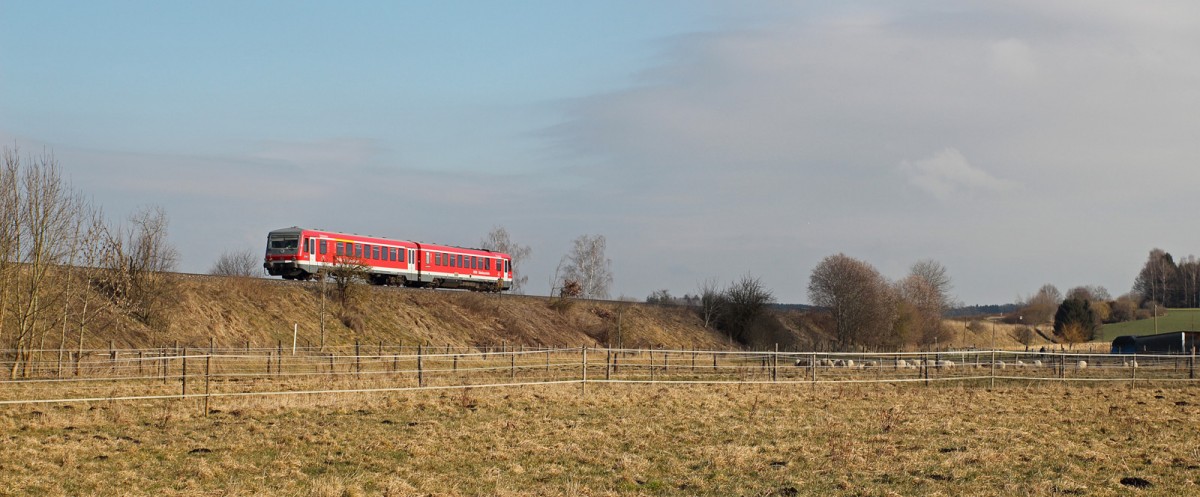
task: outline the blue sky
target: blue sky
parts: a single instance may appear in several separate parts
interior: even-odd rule
[[[1031,293],[1044,283],[1106,286],[1114,295],[1126,292],[1150,248],[1161,247],[1179,257],[1200,249],[1200,231],[1182,229],[1199,164],[1200,12],[1188,2],[865,2],[604,1],[600,2],[0,2],[0,140],[28,151],[52,150],[75,185],[117,220],[142,204],[159,204],[167,210],[185,271],[204,272],[223,249],[260,249],[267,231],[290,224],[471,246],[497,224],[532,248],[530,292],[544,293],[554,266],[577,235],[605,234],[614,266],[614,294],[640,298],[661,287],[683,295],[708,278],[728,282],[746,273],[761,277],[783,302],[805,302],[808,273],[825,256],[841,252],[867,261],[896,279],[916,260],[931,258],[947,266],[961,301],[998,304]]]

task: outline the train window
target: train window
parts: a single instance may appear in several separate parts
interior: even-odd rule
[[[329,241],[322,239],[319,244],[320,252],[321,255],[326,255],[328,251],[327,245]]]
[[[362,258],[362,250],[363,246],[361,245],[354,245],[354,257],[357,258]]]
[[[344,242],[336,242],[336,250],[335,252],[336,256],[341,256],[345,255],[344,252],[345,246]]]
[[[429,252],[426,252],[426,264],[430,264],[430,257],[431,257]]]
[[[436,263],[436,265],[440,266],[441,264],[441,254],[439,253],[435,253],[434,255]]]
[[[504,263],[504,271],[507,272],[511,272],[511,261],[509,260],[505,260]]]
[[[449,266],[452,267],[458,267],[457,260],[456,262],[456,258],[457,257],[452,254],[446,254],[449,255]]]
[[[491,258],[486,258],[485,261],[485,265],[484,269],[488,271],[492,270],[491,269]]]
[[[376,259],[376,260],[380,259],[380,247],[378,246],[373,246],[372,249],[372,259]]]
[[[398,261],[401,262],[405,262],[405,254],[406,250],[403,248],[399,248],[397,249],[398,255]]]
[[[473,256],[471,258],[471,263],[472,269],[480,269],[479,266],[479,261],[477,257]]]

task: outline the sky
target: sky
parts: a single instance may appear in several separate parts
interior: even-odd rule
[[[1200,3],[1187,1],[1116,2],[1085,0],[750,2],[695,0],[518,1],[514,2],[0,1],[0,143],[28,154],[53,153],[70,182],[117,222],[147,204],[165,208],[184,272],[206,272],[223,251],[263,250],[267,231],[292,225],[473,247],[497,225],[533,252],[525,267],[529,293],[546,294],[554,268],[579,235],[605,235],[614,278],[612,295],[642,299],[657,289],[694,294],[701,283],[757,276],[781,303],[807,303],[809,273],[825,257],[840,253],[866,261],[890,279],[902,278],[914,262],[930,258],[946,267],[959,302],[1000,305],[1032,294],[1041,286],[1104,285],[1114,296],[1127,292],[1151,249],[1159,247],[1178,257],[1200,252],[1200,231],[1189,227],[1200,166]]]

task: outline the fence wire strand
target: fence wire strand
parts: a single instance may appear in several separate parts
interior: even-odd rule
[[[911,383],[992,385],[996,382],[1057,382],[1078,384],[1105,382],[1195,384],[1195,355],[1113,355],[979,350],[881,353],[841,353],[609,348],[517,348],[380,347],[341,347],[324,350],[271,348],[158,348],[138,350],[45,350],[14,363],[12,351],[0,351],[0,367],[15,374],[0,382],[0,405],[293,395],[378,393],[441,389],[486,388],[581,383],[614,384],[665,384],[688,385],[769,384],[789,386],[831,384]]]

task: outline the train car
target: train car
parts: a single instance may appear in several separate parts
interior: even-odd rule
[[[399,285],[415,287],[460,288],[482,291],[501,291],[510,289],[512,285],[511,259],[507,254],[485,250],[365,236],[295,227],[272,230],[268,235],[264,267],[270,275],[295,280],[309,280],[339,266],[353,265],[362,268],[369,283],[380,285]]]

